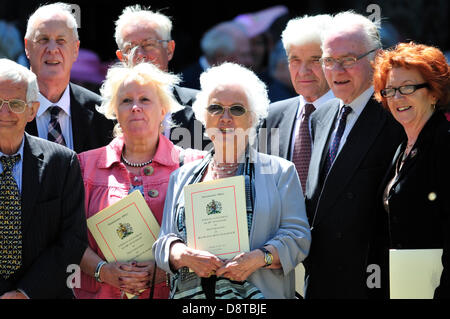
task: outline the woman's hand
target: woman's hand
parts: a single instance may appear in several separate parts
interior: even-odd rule
[[[216,273],[218,277],[223,277],[229,279],[233,281],[245,281],[252,273],[265,265],[264,258],[264,254],[259,250],[254,250],[247,253],[242,253],[236,256],[232,259],[226,262]]]
[[[129,263],[114,262],[116,263],[107,263],[101,268],[100,275],[100,280],[112,286],[119,288],[125,292],[137,295],[143,290],[149,287],[149,283],[151,279],[153,265],[152,267],[153,262],[143,263],[139,264],[135,262]]]
[[[170,256],[170,261],[173,268],[177,270],[184,266],[188,267],[194,271],[199,277],[209,277],[215,274],[220,267],[224,266],[224,262],[216,256],[206,251],[197,250],[187,247],[184,243],[180,242],[176,242],[171,245]]]

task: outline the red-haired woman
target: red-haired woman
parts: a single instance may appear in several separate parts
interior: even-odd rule
[[[437,48],[411,42],[398,44],[394,49],[380,52],[374,61],[374,82],[375,96],[404,128],[407,139],[399,146],[385,179],[383,196],[383,204],[388,214],[389,246],[395,249],[416,249],[443,248],[442,260],[444,268],[439,285],[434,294],[435,298],[450,298],[450,279],[448,271],[450,264],[449,248],[450,238],[450,190],[449,186],[450,178],[449,170],[450,148],[450,124],[445,117],[441,108],[449,102],[450,69],[442,52]]]

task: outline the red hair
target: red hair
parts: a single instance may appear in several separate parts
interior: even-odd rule
[[[388,74],[391,69],[396,67],[400,67],[408,69],[417,69],[421,74],[425,81],[429,84],[431,92],[435,95],[438,101],[436,105],[443,106],[449,103],[450,95],[450,68],[443,53],[438,49],[434,47],[412,42],[408,43],[398,43],[395,48],[388,50],[380,50],[377,55],[372,65],[374,69],[373,82],[375,92],[374,94],[377,101],[383,104],[384,108],[388,108],[386,98],[381,96],[380,91],[385,88]]]

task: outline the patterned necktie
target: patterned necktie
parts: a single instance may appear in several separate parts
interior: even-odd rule
[[[306,182],[307,178],[311,154],[311,139],[309,127],[309,118],[311,114],[315,109],[314,105],[310,104],[305,104],[304,111],[294,145],[292,160],[296,167],[301,183],[303,193],[305,193],[306,187]]]
[[[16,181],[12,175],[12,169],[17,161],[20,159],[20,155],[10,157],[2,156],[0,159],[4,171],[0,175],[0,274],[4,279],[8,279],[21,265],[22,245],[21,199]]]
[[[66,146],[65,140],[58,120],[58,116],[61,110],[62,109],[58,106],[52,106],[54,107],[50,107],[50,117],[51,115],[50,121],[48,125],[48,135],[47,139],[50,141]]]
[[[327,176],[327,175],[336,156],[339,148],[340,141],[345,130],[346,124],[346,120],[349,113],[352,112],[352,108],[348,106],[344,106],[341,111],[341,113],[339,119],[337,131],[328,151],[328,155],[326,159],[324,175],[324,177]]]

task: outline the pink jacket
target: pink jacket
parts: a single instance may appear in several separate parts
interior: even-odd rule
[[[123,138],[117,137],[110,144],[104,147],[84,152],[78,155],[85,187],[85,198],[86,218],[90,217],[104,208],[109,206],[127,195],[132,181],[132,176],[121,161],[121,154],[124,144]],[[170,174],[179,167],[179,148],[175,147],[166,137],[160,135],[158,146],[152,163],[142,169],[141,173],[145,199],[159,224],[161,224],[164,205]],[[104,283],[99,283],[92,277],[82,272],[81,277],[81,289],[74,288],[75,297],[82,299],[113,299],[122,297],[119,289]],[[165,283],[155,284],[154,298],[168,298],[169,289]],[[203,157],[205,152],[193,150],[187,150],[183,161],[188,162]],[[89,245],[101,258],[105,259],[89,231],[88,234]],[[144,299],[149,297],[149,288],[139,296]],[[152,166],[153,170],[147,168]]]

